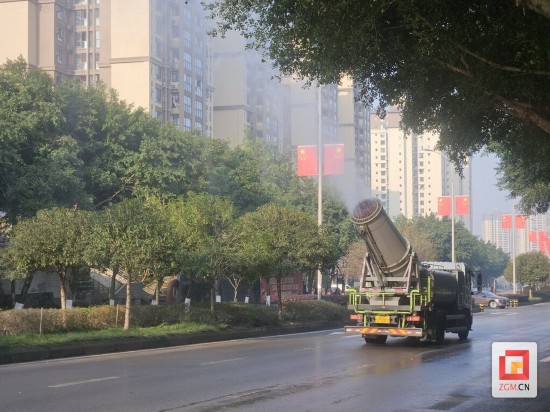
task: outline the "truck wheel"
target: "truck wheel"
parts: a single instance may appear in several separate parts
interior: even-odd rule
[[[465,325],[467,329],[464,331],[462,331],[458,332],[459,340],[467,340],[469,333],[470,328],[471,330],[472,320],[471,314],[467,313],[466,316],[466,325]]]
[[[496,309],[497,308],[497,304],[496,301],[490,301],[489,303],[489,307],[493,309]]]
[[[375,335],[377,336],[365,337],[365,342],[369,344],[384,344],[387,340],[387,335]]]
[[[444,343],[446,327],[446,317],[444,313],[442,312],[438,312],[437,317],[437,323],[435,336],[435,340],[436,344],[441,345]]]

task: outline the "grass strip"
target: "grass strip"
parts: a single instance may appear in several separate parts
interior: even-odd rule
[[[154,338],[160,338],[176,334],[184,334],[213,331],[217,331],[223,329],[223,325],[202,324],[189,322],[179,324],[163,325],[152,327],[141,327],[131,328],[126,331],[120,328],[112,328],[95,331],[69,332],[65,333],[45,334],[41,335],[35,334],[18,335],[0,336],[0,348],[3,349],[11,347],[32,346],[45,346],[45,345],[92,341],[122,338],[137,338],[141,337]]]

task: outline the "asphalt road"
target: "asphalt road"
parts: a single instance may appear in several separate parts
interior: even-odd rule
[[[390,338],[384,346],[368,345],[357,335],[348,335],[336,330],[185,346],[170,348],[0,366],[0,410],[5,411],[232,411],[420,411],[549,411],[550,401],[550,303],[499,310],[489,310],[474,315],[474,329],[466,342],[460,342],[455,334],[447,334],[445,344],[437,346]],[[534,399],[494,399],[491,395],[491,344],[496,341],[533,341],[538,343],[538,397]]]

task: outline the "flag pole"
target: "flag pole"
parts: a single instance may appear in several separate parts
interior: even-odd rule
[[[513,204],[512,213],[512,261],[513,283],[513,293],[516,294],[516,272],[515,245],[515,215],[516,209],[515,204]]]
[[[318,175],[318,223],[319,228],[322,224],[322,184],[323,162],[322,130],[322,104],[321,100],[322,94],[321,84],[319,84],[318,89],[318,171],[317,169]],[[322,274],[320,266],[317,271],[317,299],[321,301],[322,278]]]

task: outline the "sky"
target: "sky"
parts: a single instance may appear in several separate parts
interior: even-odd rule
[[[507,213],[511,213],[513,204],[512,200],[507,199],[509,192],[501,191],[497,186],[497,181],[495,168],[498,164],[498,158],[492,155],[475,154],[473,158],[472,163],[472,192],[471,196],[472,203],[473,225],[473,234],[481,237],[482,233],[482,220],[483,214],[498,212]]]

